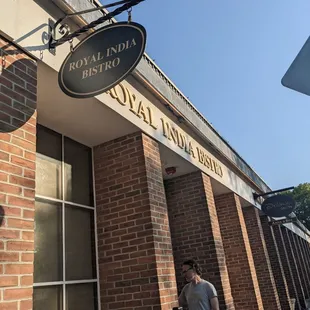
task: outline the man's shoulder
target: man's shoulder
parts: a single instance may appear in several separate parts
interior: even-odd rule
[[[214,285],[210,282],[206,280],[202,279],[201,278],[201,283],[206,284],[204,285],[209,285],[213,286]]]
[[[205,285],[205,287],[213,289],[214,287],[214,285],[210,282],[206,280],[202,279],[201,283],[202,283],[204,287]]]
[[[184,292],[187,292],[190,286],[190,283],[188,283],[183,287],[182,291]]]
[[[217,292],[213,284],[212,283],[205,280],[203,280],[203,285],[204,289],[208,292],[208,294],[215,297],[216,295],[217,297]]]

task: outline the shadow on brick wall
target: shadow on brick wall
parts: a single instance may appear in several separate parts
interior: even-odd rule
[[[4,219],[5,213],[3,208],[0,204],[0,227],[1,227],[4,221]]]
[[[36,107],[37,73],[36,63],[28,58],[20,59],[24,55],[17,51],[11,50],[4,50],[0,48],[0,128],[0,132],[8,133],[16,131],[25,125],[33,115],[35,112]]]

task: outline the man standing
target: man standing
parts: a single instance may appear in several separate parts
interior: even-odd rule
[[[188,260],[183,263],[182,268],[182,274],[189,283],[185,285],[179,297],[179,303],[181,307],[186,307],[190,310],[219,310],[219,306],[217,294],[215,287],[209,282],[201,278],[202,273],[202,269],[196,261],[192,260]]]

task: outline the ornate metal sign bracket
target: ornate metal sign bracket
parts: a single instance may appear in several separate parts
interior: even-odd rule
[[[49,49],[53,49],[62,44],[69,41],[73,40],[73,38],[77,37],[95,27],[109,20],[125,11],[131,10],[133,6],[137,5],[142,2],[146,0],[123,0],[109,4],[91,9],[73,13],[72,14],[68,14],[58,20],[54,25],[52,29],[52,33],[49,42]],[[80,15],[93,12],[112,7],[118,6],[122,5],[111,12],[88,24],[70,34],[70,29],[69,25],[64,23],[65,20],[74,16]],[[58,35],[55,34],[58,33]]]
[[[295,188],[294,186],[290,186],[292,187],[282,188],[284,189],[279,189],[275,191],[270,192],[262,194],[259,194],[253,193],[254,200],[256,200],[260,197],[270,196],[268,195],[270,195],[284,192],[289,191]]]
[[[296,187],[289,187],[287,188],[286,188],[274,191],[269,192],[262,194],[253,193],[253,197],[255,201],[256,200],[260,197],[264,197],[269,195],[278,193],[287,191],[292,190]]]

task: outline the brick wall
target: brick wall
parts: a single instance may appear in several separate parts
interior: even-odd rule
[[[295,235],[297,246],[301,255],[301,261],[302,265],[303,265],[306,282],[306,286],[307,290],[306,298],[310,298],[310,278],[309,273],[310,267],[308,263],[307,265],[307,259],[304,247],[303,246],[303,240],[305,240],[297,235]]]
[[[280,301],[278,295],[270,261],[266,245],[262,227],[259,215],[259,210],[252,206],[248,206],[250,207],[243,208],[243,212],[244,216],[254,261],[261,294],[264,307],[264,310],[272,310],[281,309]]]
[[[303,255],[306,275],[308,280],[308,298],[310,298],[310,265],[308,253],[306,247],[308,243],[307,242],[307,241],[299,237],[298,238]]]
[[[260,292],[250,245],[239,197],[235,193],[230,193],[214,197],[219,220],[226,258],[232,293],[236,309],[263,309],[262,300]]]
[[[289,233],[287,229],[285,227],[281,227],[281,229],[285,246],[286,244],[287,255],[288,253],[288,258],[292,272],[299,299],[300,302],[302,307],[305,307],[305,296],[302,282],[301,277],[298,266],[297,258],[294,253],[293,246],[289,237]]]
[[[191,258],[196,258],[203,268],[204,272],[203,278],[214,284],[218,292],[221,309],[235,309],[232,298],[221,234],[216,211],[210,178],[206,175],[200,172],[197,172],[165,181],[166,194],[168,206],[172,240],[179,293],[184,285],[184,281],[181,275],[181,265],[184,260]]]
[[[309,273],[310,271],[310,245],[307,241],[303,240],[303,242],[305,250],[307,264],[309,268]],[[310,272],[309,275],[310,277]]]
[[[305,242],[306,246],[306,249],[308,253],[308,259],[310,265],[310,244],[307,242]]]
[[[19,50],[0,37],[0,169],[0,310],[25,310],[32,309],[33,258],[34,240],[34,218],[35,172],[36,132],[36,63]]]
[[[143,133],[136,133],[104,144],[95,148],[94,152],[95,176],[97,208],[98,242],[102,309],[169,310],[176,306],[177,293],[170,232],[158,144]]]
[[[289,291],[281,260],[279,250],[275,238],[273,228],[269,225],[269,221],[267,216],[263,215],[260,218],[264,235],[264,239],[266,244],[275,281],[277,291],[279,298],[281,304],[282,310],[290,310],[290,298]]]
[[[296,234],[289,230],[287,230],[288,236],[289,237],[296,263],[296,267],[298,271],[300,282],[303,288],[305,298],[307,298],[308,294],[308,280],[306,277],[306,270],[305,270],[303,254],[301,250],[297,241],[298,236]]]
[[[289,291],[290,297],[296,299],[296,303],[299,310],[301,307],[296,286],[295,281],[291,267],[291,264],[288,256],[288,252],[285,244],[284,241],[281,228],[278,226],[274,226],[273,230],[275,238],[279,252],[284,271],[285,276]]]

